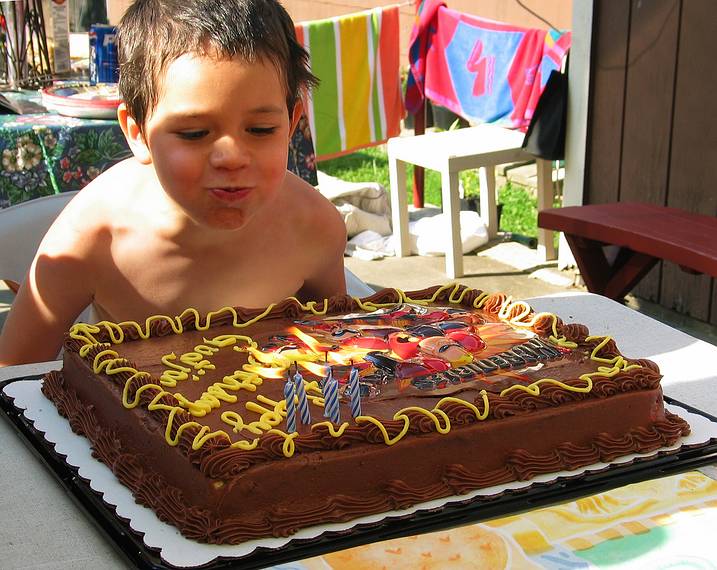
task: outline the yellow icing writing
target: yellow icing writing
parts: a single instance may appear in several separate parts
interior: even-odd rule
[[[216,367],[203,357],[202,353],[195,352],[188,352],[181,355],[180,362],[191,366],[196,370],[209,369],[213,369]]]
[[[255,433],[252,428],[256,428],[265,431],[269,430],[281,423],[286,415],[286,410],[285,401],[283,400],[270,409],[266,408],[252,401],[246,402],[245,406],[248,411],[254,412],[260,414],[259,420],[247,424],[246,428]]]
[[[245,425],[244,421],[240,414],[233,411],[226,411],[222,413],[220,417],[222,421],[232,426],[232,430],[235,434],[244,429]]]
[[[178,364],[172,361],[177,359],[177,355],[173,352],[169,354],[161,357],[161,362],[171,370],[165,370],[160,377],[160,384],[169,387],[175,387],[178,381],[186,380],[189,376],[190,368]]]
[[[216,353],[219,352],[219,348],[201,344],[194,347],[194,351],[205,356],[211,356]]]
[[[241,338],[247,338],[236,335],[227,334],[225,335],[219,335],[209,340],[204,337],[203,341],[206,345],[218,348],[222,348],[228,346],[234,345]]]
[[[255,392],[256,388],[255,384],[240,382],[233,376],[227,376],[221,382],[217,382],[211,385],[201,396],[198,400],[194,401],[189,400],[179,393],[174,394],[175,398],[179,401],[181,406],[187,409],[194,417],[201,417],[205,415],[215,408],[219,407],[221,401],[232,403],[237,402],[237,396],[226,393],[227,389],[235,391],[245,388]]]

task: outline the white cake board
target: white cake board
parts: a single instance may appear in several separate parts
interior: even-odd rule
[[[406,509],[365,516],[346,522],[315,526],[303,529],[288,538],[268,538],[250,541],[237,545],[213,545],[200,543],[183,537],[175,527],[159,520],[152,510],[136,503],[129,489],[120,483],[108,467],[91,456],[90,444],[87,439],[72,432],[68,420],[60,415],[54,405],[40,392],[41,382],[37,380],[21,380],[7,384],[2,391],[14,399],[14,403],[44,436],[47,441],[54,444],[57,453],[66,456],[66,463],[78,468],[80,477],[89,481],[90,488],[102,494],[104,502],[113,507],[119,517],[128,521],[130,527],[143,535],[143,540],[147,547],[158,550],[161,557],[167,564],[181,568],[205,565],[220,557],[237,558],[249,555],[258,548],[281,548],[294,539],[313,539],[327,532],[346,531],[358,525],[379,522],[392,517],[404,517],[423,510],[435,510],[451,503],[464,503],[476,497],[496,495],[508,490],[524,489],[536,483],[549,483],[561,478],[571,478],[587,472],[598,472],[615,465],[627,464],[638,458],[652,458],[663,452],[675,451],[684,446],[692,446],[704,444],[717,437],[717,423],[679,407],[666,404],[666,408],[686,420],[692,428],[691,433],[675,444],[646,454],[632,454],[616,459],[610,464],[598,463],[571,471],[541,475],[527,481],[520,481],[484,488],[462,495],[428,501]]]

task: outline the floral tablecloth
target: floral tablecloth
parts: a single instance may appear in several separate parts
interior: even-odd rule
[[[131,155],[125,139],[117,121],[72,118],[49,113],[22,115],[0,115],[0,152],[2,156],[2,168],[0,172],[0,207],[5,207],[39,197],[61,192],[79,190],[106,169]]]
[[[0,171],[0,209],[39,197],[67,191],[79,190],[106,169],[132,155],[117,121],[72,118],[50,113],[21,115],[0,115],[0,152],[2,164]],[[314,149],[307,121],[303,117],[293,137],[289,152],[288,168],[313,185],[317,185]]]

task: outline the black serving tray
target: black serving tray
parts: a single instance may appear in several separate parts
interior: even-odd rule
[[[536,483],[524,489],[506,491],[498,495],[474,498],[401,517],[388,518],[378,523],[360,524],[346,531],[325,533],[313,539],[295,539],[278,549],[260,547],[248,555],[238,558],[219,558],[208,564],[193,567],[213,570],[236,569],[251,570],[312,557],[369,543],[447,529],[569,501],[629,484],[679,473],[717,462],[717,440],[713,439],[705,443],[645,459],[639,458],[629,463],[612,465],[600,471],[568,477],[562,477],[548,483]],[[16,430],[30,449],[51,471],[72,498],[130,564],[142,569],[163,569],[176,568],[162,560],[158,551],[145,545],[140,534],[132,530],[126,522],[117,516],[114,507],[104,502],[101,494],[92,490],[87,481],[79,477],[77,468],[66,464],[64,456],[56,453],[54,448],[13,403],[13,399],[4,393],[6,384],[23,380],[41,381],[43,375],[31,375],[0,382],[0,411]],[[665,396],[665,401],[717,423],[717,417]]]

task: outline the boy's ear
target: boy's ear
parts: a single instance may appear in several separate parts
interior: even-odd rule
[[[302,99],[298,98],[290,118],[290,125],[289,140],[293,137],[294,132],[303,113],[304,108],[303,106]]]
[[[135,120],[129,113],[124,102],[118,106],[117,113],[119,123],[129,145],[130,149],[139,162],[146,165],[151,164],[152,161],[148,146],[138,124]]]

